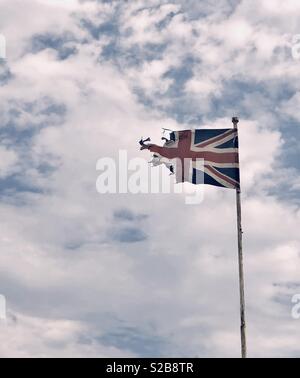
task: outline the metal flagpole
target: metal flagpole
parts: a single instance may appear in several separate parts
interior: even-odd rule
[[[246,331],[246,318],[245,313],[246,309],[245,302],[245,293],[244,272],[243,253],[242,238],[243,234],[242,227],[242,223],[241,200],[241,189],[237,187],[236,192],[237,216],[238,243],[238,249],[239,271],[239,277],[240,299],[240,304],[241,326],[241,346],[242,358],[247,358],[247,352]],[[236,116],[232,120],[234,127],[238,133],[238,126],[239,120]]]

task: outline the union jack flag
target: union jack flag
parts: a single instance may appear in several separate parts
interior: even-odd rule
[[[152,144],[147,145],[141,140],[142,149],[147,149],[154,153],[154,159],[155,165],[162,164],[166,164],[172,173],[176,173],[177,182],[190,182],[194,184],[207,184],[227,188],[235,189],[240,187],[239,160],[239,156],[238,133],[236,129],[203,129],[199,130],[188,130],[171,132],[169,140],[165,138],[165,145],[162,147]],[[176,160],[175,164],[169,163]]]

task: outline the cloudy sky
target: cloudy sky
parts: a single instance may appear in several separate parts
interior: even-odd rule
[[[295,44],[299,33],[300,2],[295,0],[107,0],[0,0],[0,34],[5,35],[7,47],[6,58],[0,60],[0,293],[7,298],[8,320],[0,323],[0,357],[31,357],[239,357],[239,309],[235,204],[235,191],[205,186],[204,200],[199,206],[186,206],[184,195],[100,194],[96,192],[97,160],[104,157],[118,158],[119,150],[126,150],[129,158],[150,157],[139,152],[137,142],[142,135],[159,142],[162,128],[175,129],[206,127],[231,127],[231,116],[240,115],[240,133],[246,288],[249,353],[251,357],[299,357],[300,322],[291,318],[292,296],[300,292],[299,175],[300,61]]]

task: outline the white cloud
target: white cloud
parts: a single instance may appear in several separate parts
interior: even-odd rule
[[[0,176],[3,180],[6,176],[12,175],[16,170],[16,166],[18,162],[18,157],[15,152],[4,147],[0,147]]]
[[[94,341],[85,339],[84,335],[87,331],[85,326],[79,322],[67,320],[53,320],[49,319],[35,318],[19,314],[10,314],[9,318],[6,323],[0,323],[0,329],[2,337],[9,341],[9,343],[1,343],[0,348],[0,354],[2,358],[30,358],[34,355],[37,358],[47,358],[50,356],[54,358],[95,358],[124,357],[124,352],[112,347],[102,346]]]

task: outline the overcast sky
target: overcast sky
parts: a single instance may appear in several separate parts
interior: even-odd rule
[[[296,0],[106,0],[0,0],[0,33],[6,37],[7,57],[0,61],[0,293],[7,298],[8,320],[0,323],[0,357],[35,357],[150,357],[239,357],[239,309],[235,198],[235,191],[205,186],[204,200],[199,206],[186,206],[184,195],[100,195],[96,190],[96,161],[103,157],[118,157],[118,150],[127,150],[130,158],[138,157],[149,158],[147,152],[140,153],[137,142],[142,135],[159,143],[162,127],[176,130],[202,127],[229,128],[232,115],[240,115],[240,143],[249,356],[254,357],[300,357],[300,320],[291,319],[292,296],[300,292],[299,175],[300,59],[295,48],[295,36],[300,33],[300,2]]]

